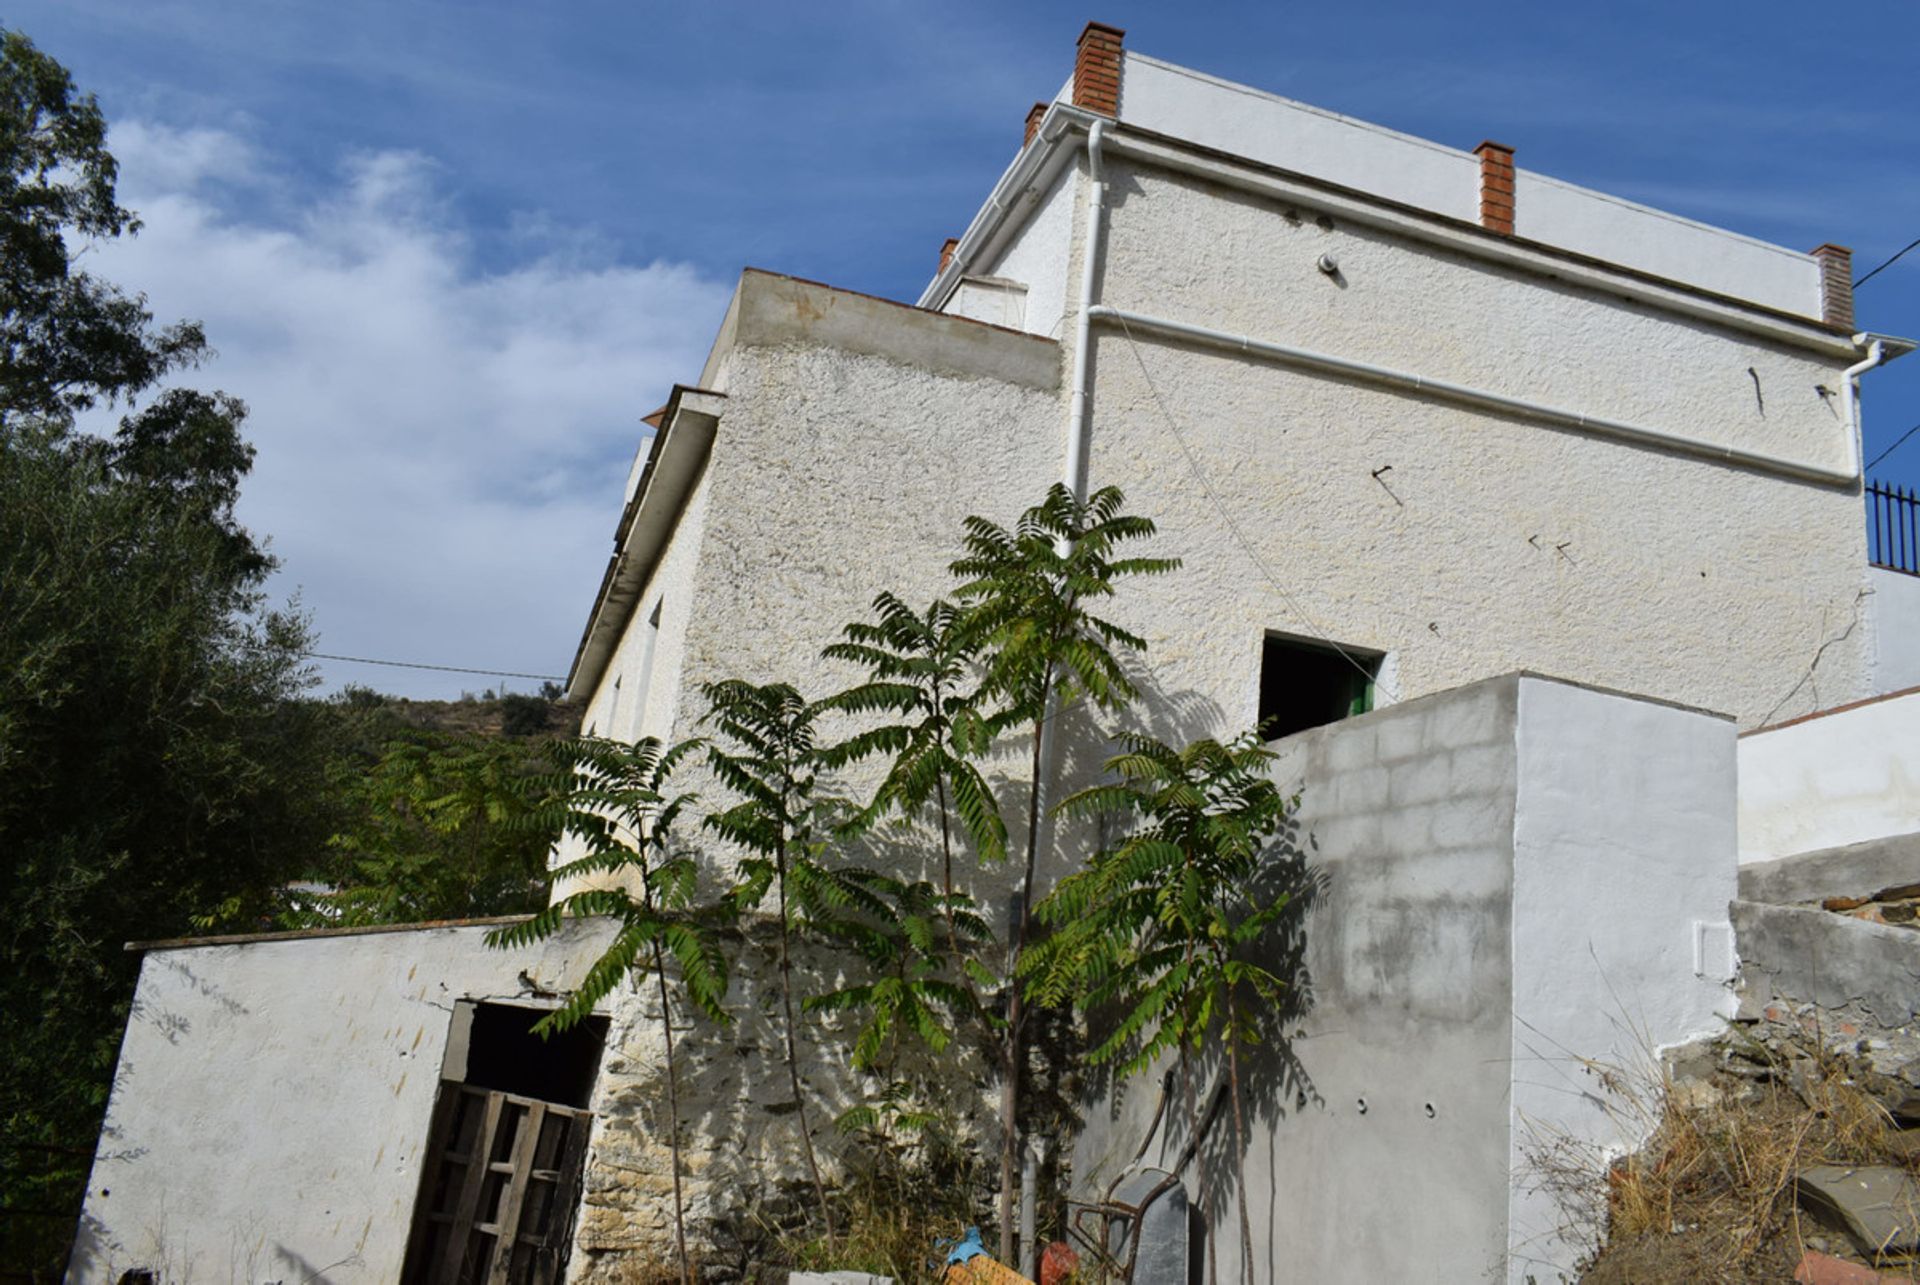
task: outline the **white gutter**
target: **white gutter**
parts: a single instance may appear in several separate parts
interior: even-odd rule
[[[1896,356],[1915,348],[1912,341],[1874,335],[1857,335],[1854,342],[1867,344],[1867,357],[1845,371],[1842,382],[1843,418],[1848,436],[1848,465],[1837,470],[1775,455],[1739,448],[1675,432],[1581,412],[1294,346],[1095,304],[1086,310],[1088,320],[1115,323],[1127,329],[1224,348],[1293,366],[1325,371],[1469,406],[1514,415],[1698,457],[1831,485],[1853,485],[1861,479],[1859,407],[1853,383],[1859,374],[1883,362],[1890,347]]]
[[[942,308],[963,275],[977,262],[991,260],[999,245],[1021,221],[1071,152],[1059,145],[1071,130],[1089,128],[1097,116],[1057,100],[1049,106],[1035,135],[1003,173],[989,197],[960,236],[946,268],[937,273],[917,301],[916,306],[937,310]]]
[[[1106,182],[1101,150],[1107,127],[1106,119],[1096,119],[1089,128],[1087,142],[1090,185],[1082,247],[1082,269],[1076,325],[1070,410],[1065,452],[1065,483],[1078,500],[1085,502],[1089,487],[1089,460],[1087,434],[1087,418],[1090,369],[1091,327],[1103,242]]]
[[[1857,379],[1861,374],[1882,364],[1885,359],[1886,341],[1884,337],[1873,335],[1855,335],[1856,344],[1864,341],[1868,344],[1866,357],[1843,372],[1841,389],[1843,421],[1846,425],[1853,472],[1856,478],[1864,478],[1863,457],[1863,427],[1861,410],[1858,398]]]
[[[1850,339],[1825,328],[1816,317],[1789,314],[1680,283],[1664,281],[1550,247],[1495,237],[1446,215],[1411,209],[1234,158],[1198,153],[1188,143],[1110,122],[1102,159],[1122,158],[1218,183],[1434,245],[1471,259],[1488,261],[1691,316],[1827,356],[1844,355]],[[1103,118],[1058,100],[1049,107],[1034,138],[1011,163],[961,237],[946,268],[931,281],[916,302],[919,307],[939,310],[975,263],[990,262],[1023,221],[1072,150],[1067,137]]]

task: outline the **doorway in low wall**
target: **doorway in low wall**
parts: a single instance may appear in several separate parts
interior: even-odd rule
[[[462,1001],[456,1007],[418,1194],[403,1281],[409,1285],[554,1285],[564,1278],[592,1118],[588,1105],[605,1044],[607,1019],[596,1016],[544,1039],[531,1029],[546,1011],[515,1005]]]

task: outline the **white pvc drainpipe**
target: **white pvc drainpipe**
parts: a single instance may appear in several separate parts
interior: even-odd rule
[[[1087,149],[1091,186],[1082,248],[1083,260],[1076,326],[1070,412],[1066,446],[1065,481],[1078,500],[1085,501],[1089,488],[1089,458],[1087,424],[1090,371],[1091,323],[1097,310],[1094,301],[1103,241],[1106,183],[1101,149],[1107,129],[1107,120],[1094,120],[1088,131]]]
[[[1601,417],[1312,350],[1090,303],[1082,308],[1081,325],[1098,320],[1120,324],[1129,329],[1236,351],[1290,365],[1332,372],[1465,405],[1528,418],[1721,462],[1736,464],[1823,483],[1841,485],[1857,483],[1861,476],[1861,438],[1855,378],[1885,360],[1884,344],[1878,337],[1869,339],[1867,357],[1844,372],[1841,391],[1844,422],[1848,439],[1848,465],[1837,470],[1618,420]],[[1074,433],[1070,433],[1070,449],[1084,450],[1084,395],[1080,383],[1084,349],[1076,354],[1076,384],[1074,394]]]
[[[1883,340],[1875,338],[1870,341],[1867,354],[1861,361],[1850,367],[1843,374],[1841,391],[1843,412],[1842,417],[1847,427],[1853,479],[1864,479],[1863,456],[1863,429],[1856,385],[1857,377],[1885,361]]]

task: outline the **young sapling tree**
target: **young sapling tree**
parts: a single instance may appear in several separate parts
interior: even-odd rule
[[[1016,975],[1027,945],[1047,778],[1050,728],[1069,705],[1083,698],[1108,711],[1121,708],[1136,695],[1118,653],[1144,650],[1145,640],[1094,612],[1126,578],[1172,572],[1178,559],[1117,556],[1122,545],[1153,535],[1152,520],[1122,512],[1124,497],[1117,488],[1102,488],[1082,503],[1065,485],[1055,484],[1041,503],[1026,510],[1011,531],[976,515],[965,520],[964,553],[950,568],[962,581],[955,595],[968,609],[961,626],[979,651],[983,671],[980,700],[991,709],[987,726],[996,730],[1023,726],[1030,738],[1030,786],[1022,874],[1009,931],[1008,976]],[[1025,1004],[1020,986],[1009,985],[1002,1046],[1000,1256],[1005,1262],[1013,1259],[1013,1196],[1019,1155],[1018,1114],[1020,1069],[1025,1056]]]
[[[1263,858],[1293,807],[1267,773],[1274,755],[1250,732],[1225,744],[1203,738],[1178,751],[1149,736],[1123,737],[1124,750],[1105,764],[1112,781],[1078,792],[1059,806],[1068,815],[1126,814],[1134,823],[1124,839],[1059,884],[1035,912],[1053,931],[1023,962],[1023,981],[1036,998],[1082,1006],[1117,1005],[1119,1019],[1088,1055],[1094,1063],[1118,1062],[1121,1075],[1132,1075],[1171,1049],[1188,1057],[1216,1041],[1224,1054],[1233,1113],[1239,1215],[1245,1278],[1254,1279],[1244,1168],[1246,1136],[1239,1054],[1241,1045],[1258,1042],[1284,988],[1284,981],[1254,960],[1255,947],[1287,910],[1288,894],[1264,897],[1259,890]],[[1189,1091],[1189,1130],[1197,1143],[1202,1125]]]
[[[939,828],[949,951],[959,960],[962,935],[951,914],[959,905],[953,871],[955,813],[980,862],[994,864],[1006,858],[1008,831],[993,792],[976,764],[992,739],[975,706],[976,633],[966,628],[966,615],[952,603],[936,599],[922,615],[891,593],[883,592],[873,599],[875,621],[848,624],[843,641],[825,647],[823,656],[864,666],[867,679],[821,702],[822,707],[856,714],[893,716],[897,719],[862,731],[823,752],[824,764],[835,768],[880,754],[893,756],[871,801],[856,813],[849,829],[864,833],[890,812],[910,820],[933,803]]]
[[[848,1109],[836,1122],[843,1131],[864,1128],[920,1133],[944,1118],[937,1093],[930,1097],[904,1055],[914,1049],[938,1059],[951,1045],[956,1033],[969,1023],[991,1020],[978,998],[996,980],[970,953],[994,937],[973,901],[960,893],[949,897],[928,880],[910,881],[874,873],[866,878],[868,888],[884,899],[889,913],[881,919],[860,915],[842,917],[828,929],[867,964],[867,978],[806,1000],[806,1009],[856,1014],[861,1021],[849,1055],[852,1068],[883,1078],[886,1084],[879,1098]],[[958,954],[940,939],[949,933],[966,944]]]
[[[831,923],[852,911],[884,919],[886,903],[868,888],[865,872],[833,868],[824,860],[842,803],[820,792],[818,776],[823,765],[815,729],[821,710],[788,684],[757,685],[728,679],[701,688],[710,708],[705,720],[719,732],[724,743],[709,747],[708,762],[722,783],[740,797],[736,805],[705,817],[704,827],[747,850],[739,865],[739,882],[729,896],[737,913],[757,911],[771,895],[775,904],[785,1060],[805,1159],[830,1246],[836,1237],[834,1219],[815,1152],[798,1067],[796,1006],[794,1001],[793,946],[797,929]]]
[[[571,836],[585,851],[552,871],[556,886],[593,878],[597,885],[565,894],[529,920],[489,933],[489,945],[517,949],[553,935],[568,916],[609,916],[620,925],[612,941],[565,1002],[535,1025],[538,1034],[565,1029],[584,1018],[628,976],[639,983],[650,973],[657,984],[664,1044],[676,1252],[683,1285],[693,1280],[685,1233],[674,1034],[668,969],[676,970],[681,993],[694,1008],[720,1024],[727,1024],[728,964],[718,944],[716,908],[696,905],[697,871],[694,859],[675,844],[674,825],[695,800],[691,793],[668,794],[668,780],[681,762],[704,746],[695,740],[665,748],[653,737],[628,744],[586,737],[556,747],[564,770],[527,822]]]

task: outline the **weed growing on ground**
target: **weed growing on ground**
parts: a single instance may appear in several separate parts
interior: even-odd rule
[[[1819,1222],[1796,1199],[1796,1174],[1816,1164],[1893,1164],[1920,1173],[1920,1135],[1899,1131],[1854,1064],[1816,1040],[1759,1042],[1737,1029],[1712,1045],[1713,1071],[1703,1076],[1677,1076],[1667,1063],[1638,1070],[1592,1065],[1628,1137],[1647,1139],[1636,1152],[1616,1158],[1587,1143],[1564,1137],[1537,1139],[1528,1158],[1532,1179],[1558,1199],[1569,1233],[1597,1235],[1602,1245],[1580,1277],[1588,1285],[1681,1281],[1774,1282],[1790,1280],[1807,1249],[1856,1257],[1842,1229]],[[1878,1268],[1914,1278],[1915,1263],[1881,1262]]]

